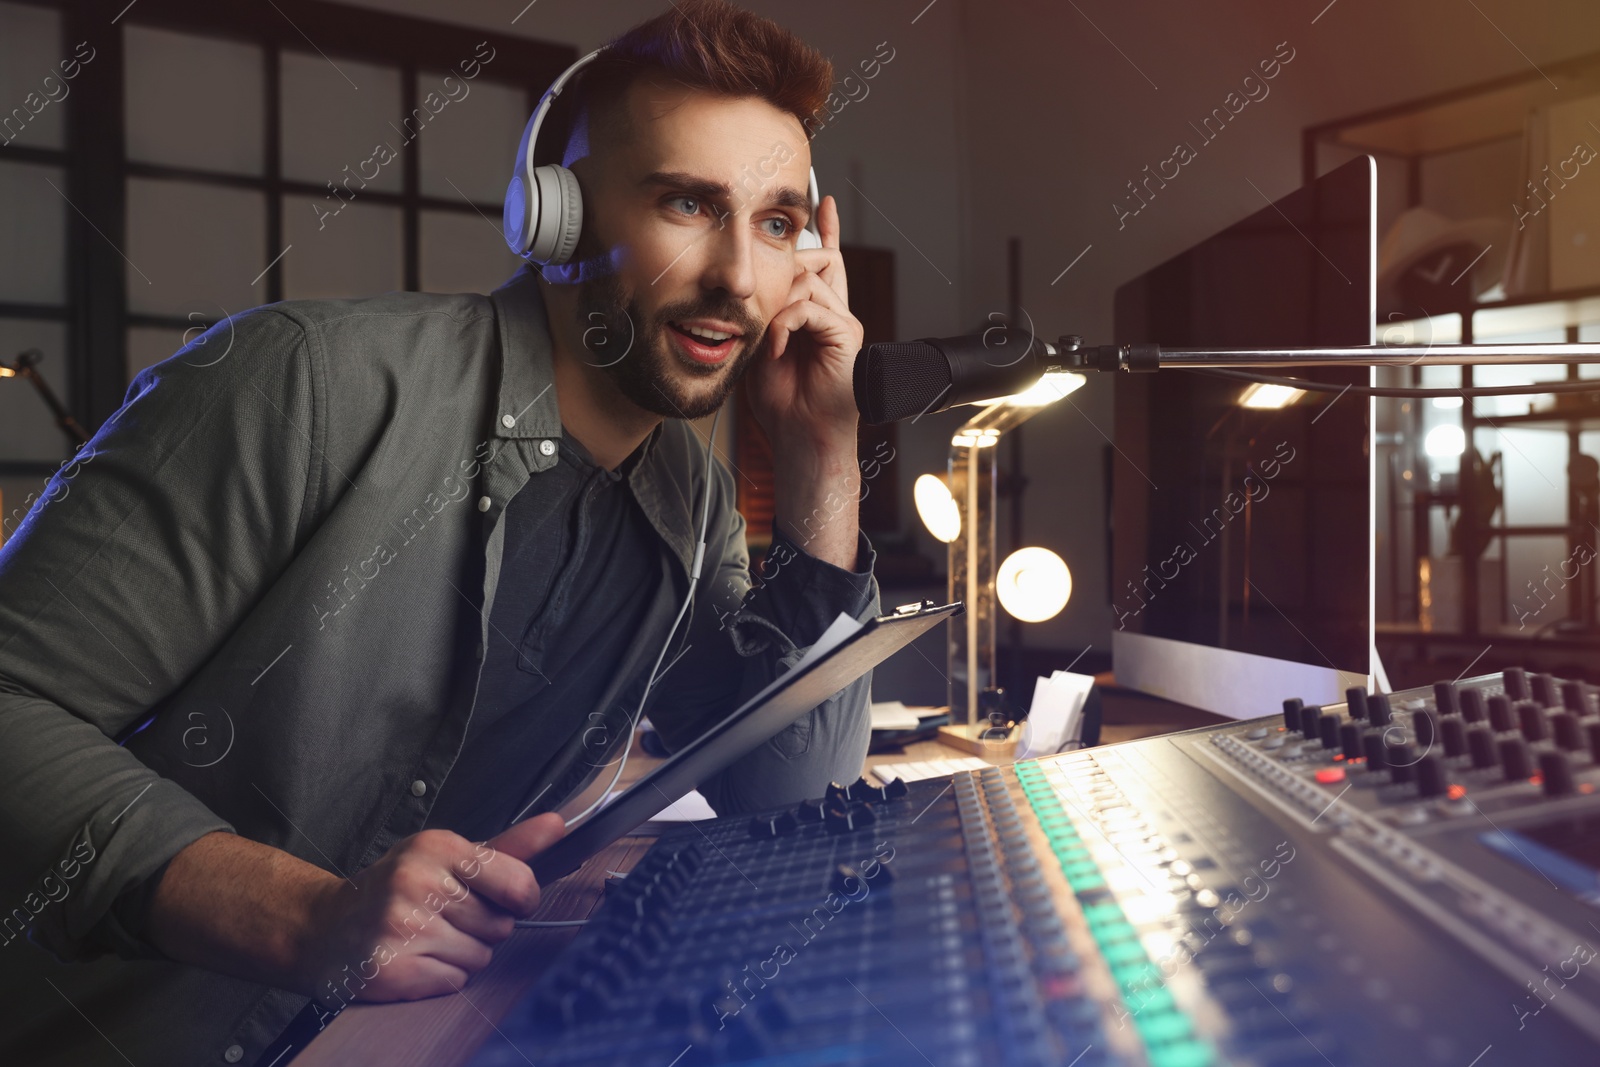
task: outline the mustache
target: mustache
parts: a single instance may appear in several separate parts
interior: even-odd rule
[[[716,319],[733,325],[742,336],[744,342],[758,341],[765,333],[766,325],[750,314],[745,307],[731,297],[708,294],[704,299],[684,301],[664,306],[656,314],[657,326],[664,327],[670,322],[701,318]]]
[[[576,317],[582,333],[581,344],[590,365],[601,368],[618,366],[638,345],[653,351],[664,344],[669,322],[701,318],[714,319],[731,325],[740,335],[739,351],[732,364],[735,370],[747,364],[749,356],[765,343],[770,325],[755,318],[739,300],[724,290],[705,292],[696,297],[663,306],[647,317],[614,271],[581,282]]]

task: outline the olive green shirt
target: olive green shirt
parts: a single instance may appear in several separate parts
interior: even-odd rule
[[[467,735],[495,598],[508,500],[555,463],[560,427],[543,299],[526,268],[490,296],[393,293],[365,300],[281,302],[230,318],[133,381],[124,404],[52,484],[0,554],[0,1064],[250,1064],[306,1003],[305,997],[176,963],[161,956],[121,921],[125,903],[176,853],[209,831],[237,832],[347,877],[423,827]],[[601,706],[631,706],[688,587],[702,502],[711,495],[707,553],[685,655],[652,694],[648,712],[670,747],[681,745],[794,662],[840,610],[864,620],[879,610],[864,537],[855,573],[795,552],[756,590],[731,475],[718,463],[706,485],[704,444],[688,424],[669,419],[656,429],[627,477],[669,561],[627,656],[613,667]],[[867,748],[869,679],[861,679],[701,786],[719,813],[775,807],[858,775]],[[519,789],[529,815],[558,806],[616,752],[596,752],[593,732],[578,732]]]

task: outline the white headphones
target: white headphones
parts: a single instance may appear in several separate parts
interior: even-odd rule
[[[570,262],[577,245],[582,223],[582,194],[574,173],[561,165],[534,166],[535,149],[540,129],[549,110],[570,79],[600,54],[599,49],[579,59],[553,82],[529,120],[520,141],[514,173],[509,184],[503,206],[503,235],[513,253],[537,264],[556,265]],[[809,173],[808,192],[812,216],[798,237],[798,249],[821,248],[817,219],[820,197],[814,167]]]

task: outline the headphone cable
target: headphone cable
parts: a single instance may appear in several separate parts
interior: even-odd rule
[[[679,627],[694,601],[697,584],[701,574],[706,550],[711,490],[711,480],[715,450],[715,436],[721,413],[721,408],[714,414],[708,443],[704,478],[705,494],[703,502],[700,532],[690,571],[690,584],[687,594],[670,631],[659,652],[642,695],[630,721],[623,753],[616,770],[600,795],[590,805],[577,815],[566,820],[566,828],[570,830],[580,824],[610,796],[624,770],[633,746],[638,724],[649,696],[659,678],[661,664],[671,646]]]

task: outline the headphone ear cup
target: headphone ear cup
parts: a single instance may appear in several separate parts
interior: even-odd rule
[[[522,256],[527,254],[530,235],[527,228],[529,213],[528,195],[521,176],[514,176],[509,183],[503,205],[502,228],[504,239],[514,254]]]
[[[556,172],[562,190],[559,207],[559,216],[561,220],[561,232],[550,262],[560,264],[569,263],[575,254],[582,228],[583,214],[583,196],[576,175],[566,167],[557,167]]]
[[[534,169],[534,178],[537,184],[536,216],[532,224],[532,231],[527,257],[536,262],[548,265],[564,264],[571,259],[576,249],[582,221],[582,193],[575,175],[566,167],[546,165]]]
[[[524,165],[534,120],[530,118],[524,129],[519,145],[513,175],[510,180],[503,205],[502,228],[504,239],[515,255],[526,256],[532,241],[532,223],[539,211],[538,189],[530,169]]]
[[[798,236],[797,250],[817,249],[823,247],[817,225],[817,215],[820,208],[820,196],[816,173],[814,167],[808,171],[808,197],[811,213],[807,226],[802,229]]]

